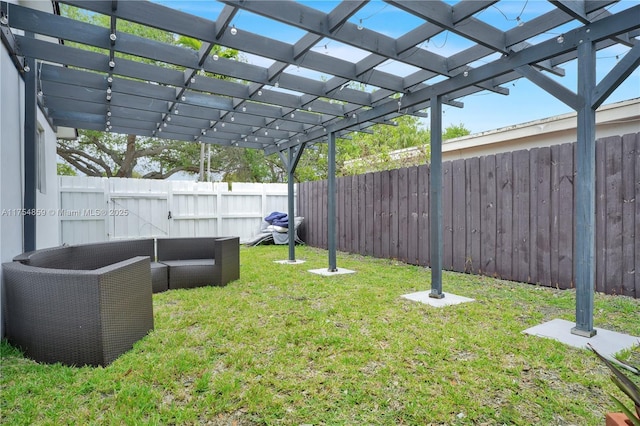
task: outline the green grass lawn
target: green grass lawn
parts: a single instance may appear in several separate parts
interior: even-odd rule
[[[0,413],[3,424],[19,425],[34,424],[221,424],[228,425],[277,424],[492,425],[496,424],[603,425],[605,412],[615,410],[609,394],[625,398],[609,380],[607,371],[590,351],[574,349],[554,341],[522,334],[524,329],[555,318],[574,320],[575,293],[456,273],[444,273],[444,291],[477,299],[473,302],[439,309],[400,298],[401,294],[430,289],[430,270],[391,261],[339,254],[338,266],[355,270],[357,274],[326,277],[309,274],[308,269],[327,267],[327,251],[298,246],[296,258],[307,260],[303,265],[280,265],[272,261],[287,259],[287,247],[267,246],[241,249],[241,279],[225,286],[172,291],[154,295],[155,330],[107,368],[71,368],[58,365],[41,365],[24,358],[18,350],[2,342]],[[595,301],[595,326],[640,336],[640,299],[597,295]],[[638,365],[640,348],[624,355]]]

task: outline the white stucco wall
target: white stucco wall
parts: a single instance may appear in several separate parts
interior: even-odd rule
[[[46,213],[36,218],[36,247],[41,248],[59,245],[59,219],[56,214],[52,214],[52,212],[57,212],[59,207],[59,191],[57,173],[56,134],[48,124],[41,110],[38,107],[38,123],[40,128],[44,131],[46,182],[46,192],[42,193],[38,191],[36,194],[36,205],[39,210]]]
[[[19,211],[23,206],[24,182],[24,83],[13,63],[6,47],[0,42],[0,262],[10,262],[14,256],[23,252],[23,217]],[[43,130],[45,151],[44,152],[47,188],[45,193],[38,192],[36,196],[36,208],[51,211],[57,210],[59,202],[56,163],[56,139],[55,132],[44,118],[42,112],[38,109],[38,126]],[[36,247],[40,248],[57,245],[59,240],[59,228],[57,216],[47,214],[36,218]],[[4,323],[2,309],[2,292],[0,287],[0,338],[4,336]],[[51,12],[51,2],[36,2],[40,6],[48,5]],[[0,268],[0,286],[2,285],[2,273]]]
[[[1,44],[0,59],[0,183],[0,234],[0,261],[7,262],[22,251],[22,218],[18,215],[11,214],[13,209],[21,208],[22,203],[22,181],[23,183],[21,144],[23,131],[21,125],[24,112],[23,94],[24,86],[18,73],[13,64],[5,47]],[[4,322],[0,320],[0,336],[4,336]],[[0,303],[0,318],[2,318],[2,303]]]

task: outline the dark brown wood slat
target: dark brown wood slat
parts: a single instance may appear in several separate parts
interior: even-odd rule
[[[320,194],[321,192],[321,202],[320,211],[322,211],[322,216],[324,220],[321,221],[321,242],[320,246],[323,248],[328,248],[327,233],[327,220],[328,216],[327,201],[328,182],[323,179]]]
[[[307,244],[314,246],[319,246],[318,237],[320,234],[320,226],[318,216],[319,203],[318,198],[318,189],[320,185],[320,182],[314,182],[306,188],[310,189],[311,194],[310,205],[308,209],[308,216],[310,216],[310,225],[307,229],[310,231],[311,235],[307,235]]]
[[[304,192],[308,195],[304,198],[304,202],[309,203],[304,207],[305,213],[305,243],[311,246],[316,246],[316,243],[314,239],[317,234],[314,212],[317,208],[317,204],[313,197],[315,192],[316,182],[306,182],[303,187],[298,187],[298,195]]]
[[[358,201],[358,208],[353,211],[351,216],[355,222],[356,230],[356,240],[354,243],[356,247],[356,253],[364,254],[364,232],[365,224],[367,221],[367,214],[369,213],[365,207],[364,175],[354,176],[356,183],[356,192],[355,196]]]
[[[381,205],[382,209],[381,214],[381,248],[382,252],[381,254],[383,258],[390,258],[390,234],[391,230],[390,207],[390,192],[391,180],[389,171],[383,171],[381,174],[382,181],[381,186],[381,199],[382,203]]]
[[[529,180],[529,197],[530,201],[529,222],[529,277],[527,282],[534,283],[538,283],[537,268],[538,248],[537,243],[538,199],[537,194],[538,190],[537,167],[539,148],[532,148],[529,152],[529,171],[530,175]]]
[[[596,223],[595,238],[596,242],[595,261],[595,290],[604,293],[606,285],[606,230],[605,226],[606,212],[606,181],[605,177],[606,169],[605,159],[606,151],[602,139],[596,143],[596,215]]]
[[[408,262],[408,243],[409,239],[408,228],[409,205],[408,168],[403,168],[398,170],[398,222],[397,258],[404,262]]]
[[[346,177],[349,188],[349,199],[348,204],[345,209],[345,219],[348,223],[346,235],[346,245],[348,248],[347,252],[354,253],[358,253],[358,206],[359,202],[358,191],[358,179],[357,175],[351,175]]]
[[[530,278],[529,271],[529,265],[530,261],[529,254],[529,243],[530,227],[529,216],[530,212],[529,187],[529,151],[521,150],[513,153],[514,171],[514,260],[514,277],[516,281],[528,282]]]
[[[418,242],[418,254],[419,264],[425,266],[430,265],[430,245],[429,202],[429,165],[422,165],[418,167],[418,225],[419,229]]]
[[[308,231],[306,243],[310,245],[316,246],[318,245],[317,238],[319,234],[319,221],[317,218],[318,203],[317,198],[317,194],[319,183],[314,181],[312,184],[307,186],[307,189],[310,190],[310,197],[309,201],[310,205],[308,207],[307,214],[310,218],[309,227],[307,227]]]
[[[419,248],[418,244],[419,236],[418,237],[419,229],[419,206],[418,202],[419,194],[418,167],[412,167],[408,169],[408,177],[407,188],[408,192],[407,223],[407,261],[411,264],[419,264]]]
[[[611,137],[604,140],[605,153],[606,177],[605,183],[606,189],[606,216],[605,220],[606,226],[606,257],[605,261],[606,279],[605,284],[606,292],[613,294],[623,294],[622,284],[623,276],[623,254],[622,245],[623,219],[622,215],[623,207],[622,162],[622,137]]]
[[[636,158],[636,141],[637,135],[631,134],[623,135],[622,142],[622,186],[622,267],[622,293],[627,296],[637,297],[634,283],[635,273],[635,256],[636,254],[634,245],[636,236],[635,231],[636,220],[635,213],[636,202],[637,204],[635,189],[636,183],[639,176],[635,176]],[[633,175],[634,179],[630,178]]]
[[[374,257],[383,257],[382,240],[383,204],[382,195],[383,197],[382,183],[383,177],[381,172],[373,174],[374,180],[374,211],[376,212],[376,216],[374,222]]]
[[[348,209],[351,209],[351,191],[349,177],[344,177],[339,179],[338,180],[338,192],[341,196],[342,202],[339,207],[340,215],[340,219],[338,223],[338,230],[340,238],[338,240],[338,250],[345,251],[350,251],[347,242],[349,238],[348,234],[350,230],[351,215]]]
[[[327,221],[326,196],[327,184],[327,180],[321,180],[317,188],[317,201],[319,205],[317,209],[318,227],[319,234],[317,238],[318,246],[323,248],[327,247],[326,243]]]
[[[321,226],[322,218],[320,208],[321,203],[319,197],[321,196],[320,192],[321,188],[321,182],[315,182],[313,186],[313,202],[314,204],[311,210],[311,214],[313,218],[313,228],[314,234],[312,237],[313,245],[320,246],[322,242],[318,239],[322,235]]]
[[[573,278],[574,274],[573,261],[574,233],[574,211],[573,206],[575,170],[574,151],[575,144],[560,144],[558,167],[558,285],[562,288],[574,288]]]
[[[377,220],[379,211],[374,208],[374,198],[375,194],[374,189],[374,173],[367,173],[365,176],[365,207],[368,213],[366,217],[365,230],[365,255],[374,256],[374,243],[376,235],[374,233],[374,224]]]
[[[389,193],[389,221],[390,225],[389,232],[389,256],[393,259],[398,259],[399,226],[399,196],[398,191],[399,169],[394,169],[389,171],[390,178]]]
[[[312,235],[312,229],[313,223],[309,221],[312,219],[312,209],[314,208],[314,204],[311,199],[312,192],[310,191],[311,183],[306,181],[305,184],[302,188],[299,185],[298,190],[302,193],[303,197],[297,199],[302,199],[303,207],[298,211],[303,211],[304,220],[304,224],[302,228],[303,234],[304,235],[303,239],[308,245]]]
[[[634,270],[635,282],[635,297],[640,299],[640,132],[635,135],[636,142],[635,147],[635,174],[634,178],[635,188],[635,215],[634,250],[635,266]]]
[[[480,202],[481,208],[481,266],[482,272],[486,275],[494,276],[496,273],[496,250],[497,228],[497,216],[496,207],[497,203],[496,194],[496,155],[482,156],[480,162],[481,192],[481,198]]]
[[[466,172],[465,159],[459,159],[451,162],[452,174],[452,192],[450,196],[452,197],[452,265],[454,271],[465,272],[466,256]]]
[[[453,230],[452,217],[453,213],[452,198],[452,166],[451,162],[444,162],[442,165],[442,184],[443,182],[442,201],[443,241],[442,242],[443,246],[442,261],[443,269],[449,270],[453,270]]]
[[[355,176],[350,176],[351,184],[351,209],[349,213],[351,217],[350,220],[351,226],[350,239],[347,244],[351,247],[351,253],[359,253],[359,217],[358,213],[359,207],[359,200],[358,185],[359,181],[357,175],[353,175]]]
[[[550,224],[550,235],[549,239],[550,249],[550,286],[557,287],[559,283],[558,277],[559,259],[559,201],[558,197],[559,191],[559,187],[560,149],[560,145],[555,145],[549,148],[551,152],[550,157],[550,214],[549,218]]]
[[[513,213],[513,174],[512,155],[509,151],[508,153],[497,154],[496,175],[497,192],[496,196],[497,204],[497,221],[496,254],[497,260],[496,264],[498,276],[503,279],[513,280],[512,266],[514,257],[513,252]]]
[[[480,241],[481,229],[480,206],[480,187],[479,164],[479,158],[475,157],[465,160],[466,174],[466,180],[467,184],[466,189],[466,247],[465,272],[478,273],[480,270]]]
[[[550,218],[551,210],[551,178],[550,174],[551,160],[551,151],[549,147],[539,148],[537,158],[535,159],[536,169],[537,222],[536,231],[536,262],[535,266],[536,270],[536,282],[546,286],[551,286],[551,222]]]
[[[319,219],[318,228],[319,233],[317,238],[318,246],[322,248],[326,248],[326,236],[327,228],[326,230],[327,223],[326,196],[326,188],[327,180],[319,181],[319,185],[317,189],[317,198],[319,205],[317,210]]]

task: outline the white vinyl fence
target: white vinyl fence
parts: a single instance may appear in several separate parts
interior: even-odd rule
[[[60,205],[58,213],[61,243],[74,244],[130,238],[204,236],[239,236],[241,240],[247,240],[256,234],[264,217],[274,211],[287,212],[287,184],[229,183],[221,182],[166,181],[135,179],[59,176]]]

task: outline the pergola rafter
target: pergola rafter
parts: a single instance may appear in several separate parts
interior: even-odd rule
[[[217,2],[217,18],[210,20],[146,1],[92,1],[68,0],[60,2],[109,17],[109,26],[102,27],[0,1],[0,35],[17,68],[23,72],[27,92],[25,113],[28,120],[34,121],[36,100],[53,125],[263,150],[266,155],[278,153],[286,166],[292,191],[293,172],[308,143],[329,142],[329,192],[334,189],[336,139],[380,123],[392,125],[395,118],[407,114],[423,118],[430,111],[432,132],[431,209],[432,296],[442,297],[439,256],[441,248],[440,180],[442,105],[464,107],[460,98],[484,91],[508,95],[507,83],[525,77],[578,112],[576,199],[576,242],[577,334],[592,335],[594,220],[595,109],[639,66],[640,6],[632,4],[612,13],[616,0],[550,0],[544,13],[520,19],[529,2],[523,2],[521,14],[511,19],[513,27],[502,31],[482,14],[505,3],[497,0],[423,1],[385,0],[385,7],[410,17],[414,25],[404,31],[399,21],[393,36],[363,22],[357,15],[366,10],[370,0],[348,0],[336,3],[328,12],[294,1],[224,0]],[[120,19],[199,41],[200,49],[195,50],[118,31]],[[595,82],[596,51],[621,45],[627,52],[599,83]],[[291,28],[297,40],[281,40],[280,35],[252,30],[241,24],[247,15]],[[428,44],[439,33],[458,39],[463,46],[448,56]],[[329,269],[335,269],[335,203],[329,195]],[[563,64],[576,60],[578,64],[577,93],[557,81],[565,75]],[[33,163],[25,164],[25,208],[35,207]],[[236,49],[255,63],[218,57],[216,47]],[[330,55],[326,48],[332,41],[353,50],[353,58]],[[34,123],[26,127],[25,152],[29,162],[35,145]],[[393,63],[410,70],[403,76],[382,68]],[[35,221],[25,226],[31,243],[35,240]],[[295,213],[290,199],[289,214]]]

